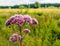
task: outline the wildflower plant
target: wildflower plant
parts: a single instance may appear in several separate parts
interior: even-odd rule
[[[11,41],[13,43],[17,41],[20,41],[20,46],[23,46],[23,42],[22,39],[23,41],[23,37],[22,34],[23,36],[22,32],[26,35],[30,33],[30,30],[27,28],[23,30],[25,31],[22,31],[22,27],[25,25],[23,24],[27,23],[31,25],[37,25],[38,23],[37,19],[33,18],[32,18],[28,15],[15,14],[15,15],[10,17],[5,23],[6,27],[7,26],[15,24],[18,25],[20,33],[21,34],[14,33],[10,36],[9,41]],[[28,24],[26,24],[26,25],[27,25]]]

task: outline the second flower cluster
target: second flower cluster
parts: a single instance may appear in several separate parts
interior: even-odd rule
[[[9,39],[9,41],[14,42],[19,41],[17,40],[21,41],[22,40],[22,36],[17,34],[18,33],[15,33],[11,35]],[[24,32],[26,34],[30,33],[30,30],[29,29],[25,29]]]

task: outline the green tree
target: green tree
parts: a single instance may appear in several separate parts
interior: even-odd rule
[[[40,3],[39,2],[35,2],[34,6],[36,7],[34,8],[39,8],[40,7]]]

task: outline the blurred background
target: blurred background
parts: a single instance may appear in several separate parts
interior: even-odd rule
[[[28,8],[28,7],[32,8],[36,8],[43,7],[43,8],[48,7],[58,7],[59,9],[60,5],[60,0],[6,0],[8,1],[4,0],[0,0],[0,8],[20,8],[22,5],[24,8]],[[37,5],[37,6],[36,7],[36,5]]]

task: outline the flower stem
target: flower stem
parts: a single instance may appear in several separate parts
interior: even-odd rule
[[[19,29],[21,37],[22,37],[22,26],[19,26]],[[20,46],[23,46],[23,42],[21,38],[20,42]]]

